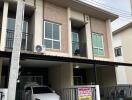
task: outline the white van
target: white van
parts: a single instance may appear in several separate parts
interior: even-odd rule
[[[50,88],[47,86],[33,85],[29,85],[25,86],[25,100],[60,100],[60,96],[59,95],[54,92],[56,91],[54,91]]]

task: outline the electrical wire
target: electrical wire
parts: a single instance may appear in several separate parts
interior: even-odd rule
[[[113,4],[113,2],[109,2],[105,1],[105,3],[103,2],[99,2],[101,1],[97,2],[96,0],[92,0],[90,1],[94,1],[94,2],[102,4],[114,9],[120,11],[124,12],[125,13],[130,13],[131,15],[131,12],[123,10],[110,6],[109,6],[109,4]],[[107,5],[107,4],[108,4],[108,5]]]
[[[91,1],[87,0],[81,0],[87,2],[94,3],[99,5],[99,3],[102,7],[102,5],[105,6],[105,7],[110,9],[113,10],[123,13],[132,15],[131,14],[131,12],[130,12],[116,8],[115,8],[111,6],[107,5],[109,3],[106,4],[98,2],[94,0],[89,0]]]
[[[90,4],[93,4],[100,7],[101,6],[102,7],[103,6],[103,8],[107,9],[107,10],[109,10],[114,13],[120,16],[120,17],[131,18],[131,14],[129,12],[123,11],[124,10],[116,11],[117,9],[114,8],[101,3],[99,3],[94,0],[92,0],[94,2],[88,1],[88,0],[82,0],[83,2],[90,3]],[[119,10],[119,9],[118,9]],[[125,12],[125,13],[124,13]]]

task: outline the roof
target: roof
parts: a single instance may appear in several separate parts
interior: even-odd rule
[[[132,27],[132,22],[130,22],[128,23],[114,31],[113,30],[113,35],[121,32],[121,31],[125,31],[123,30],[130,28],[128,27]]]
[[[54,4],[64,7],[69,7],[74,10],[87,14],[90,16],[91,16],[105,20],[110,19],[112,20],[110,21],[112,21],[118,18],[118,15],[112,13],[100,8],[94,6],[86,3],[79,0],[44,0]]]
[[[130,63],[123,63],[119,62],[107,61],[96,60],[84,58],[78,58],[66,57],[56,56],[46,55],[38,54],[34,53],[36,54],[32,53],[21,53],[20,58],[20,59],[24,60],[22,59],[29,59],[38,60],[53,61],[63,62],[74,63],[89,64],[94,64],[103,65],[116,66],[120,65],[125,66],[132,66],[132,64]],[[11,54],[13,53],[5,51],[0,51],[0,57],[9,58],[11,58]]]

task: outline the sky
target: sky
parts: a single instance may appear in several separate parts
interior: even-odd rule
[[[124,25],[130,22],[132,19],[131,15],[131,11],[130,0],[83,0],[83,1],[93,5],[101,8],[114,13],[119,15],[120,16],[119,19],[115,20],[117,21],[112,22],[112,30],[115,30]]]

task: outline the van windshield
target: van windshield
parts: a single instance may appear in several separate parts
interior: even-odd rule
[[[33,87],[33,93],[36,94],[51,93],[53,93],[51,89],[47,87]]]

